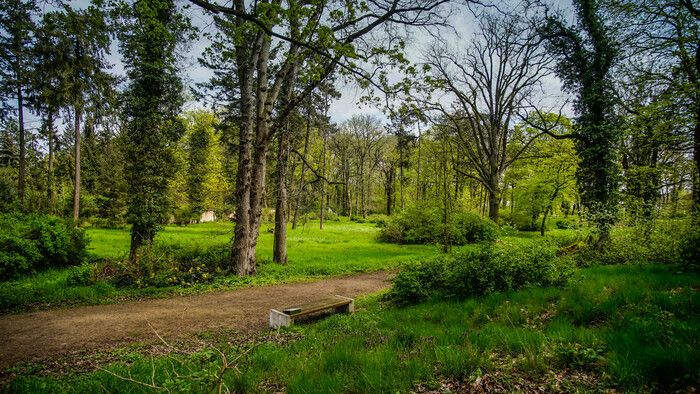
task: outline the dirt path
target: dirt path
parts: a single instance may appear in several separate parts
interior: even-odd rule
[[[0,370],[21,362],[35,362],[57,358],[79,350],[99,350],[135,342],[152,341],[155,337],[153,329],[167,339],[180,338],[204,331],[232,329],[242,333],[266,329],[269,308],[282,307],[307,302],[329,295],[339,294],[352,297],[377,291],[389,286],[389,272],[377,272],[311,282],[255,287],[193,296],[131,302],[112,305],[89,306],[0,317]]]

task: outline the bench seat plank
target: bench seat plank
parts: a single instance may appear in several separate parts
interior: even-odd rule
[[[334,296],[336,297],[326,298],[308,303],[282,309],[281,310],[271,309],[269,322],[271,328],[277,328],[291,325],[294,319],[309,315],[326,310],[344,311],[351,314],[354,310],[354,300],[343,296]]]

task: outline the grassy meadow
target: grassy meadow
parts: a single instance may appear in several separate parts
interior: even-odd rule
[[[270,284],[311,279],[396,268],[400,263],[439,253],[438,248],[430,245],[399,245],[379,242],[375,239],[379,230],[374,224],[345,221],[326,221],[323,231],[318,228],[318,222],[309,222],[294,229],[288,228],[288,247],[289,263],[285,266],[272,263],[273,224],[262,224],[258,247],[259,275],[243,278],[232,275],[215,278],[213,282],[186,287],[178,286],[155,288],[116,287],[106,281],[87,286],[69,286],[70,268],[44,271],[30,277],[0,283],[0,312],[11,312],[64,305],[109,303],[129,298],[160,297],[244,286]],[[216,222],[186,226],[166,226],[158,235],[154,243],[170,245],[209,247],[231,243],[234,225],[226,222]],[[129,253],[129,231],[125,229],[88,228],[87,233],[90,239],[88,250],[91,255],[97,258],[123,258]]]
[[[521,291],[495,294],[463,301],[435,300],[409,307],[397,308],[383,304],[377,295],[360,300],[355,315],[335,315],[315,323],[298,325],[255,343],[233,345],[224,341],[201,352],[154,357],[131,352],[127,360],[109,365],[102,371],[59,377],[23,376],[13,382],[9,391],[90,392],[100,390],[125,392],[174,391],[210,392],[220,388],[238,392],[263,392],[285,390],[290,393],[319,393],[350,392],[361,393],[489,390],[520,391],[595,391],[616,390],[642,392],[675,390],[689,391],[699,383],[700,308],[700,279],[695,274],[677,274],[667,266],[606,266],[582,269],[566,288],[532,288]],[[231,365],[223,369],[222,353]]]

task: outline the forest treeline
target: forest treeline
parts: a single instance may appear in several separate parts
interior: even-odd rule
[[[698,169],[700,142],[700,10],[691,0],[574,0],[571,16],[539,2],[491,8],[470,2],[385,0],[374,2],[233,2],[230,6],[202,0],[181,3],[168,0],[93,2],[82,8],[67,2],[44,3],[37,0],[9,0],[0,5],[0,93],[3,99],[0,150],[0,208],[1,212],[43,213],[69,218],[81,226],[131,227],[131,261],[137,260],[139,247],[150,245],[162,224],[194,224],[211,216],[235,222],[229,270],[243,276],[256,273],[255,253],[261,222],[275,223],[274,261],[286,264],[286,224],[303,225],[309,220],[334,220],[339,216],[394,224],[419,222],[421,213],[447,228],[459,215],[477,214],[497,224],[544,232],[549,227],[569,228],[587,224],[597,229],[590,242],[604,248],[613,224],[650,226],[657,218],[696,217],[700,208]],[[330,104],[339,97],[338,87],[351,81],[367,91],[365,100],[387,116],[355,115],[339,123],[329,117]],[[188,85],[185,56],[196,37],[206,34],[208,44],[198,61],[212,73],[207,83]],[[469,15],[474,33],[452,42],[448,27],[451,15]],[[416,59],[408,59],[407,46],[413,30],[422,31],[432,40]],[[203,32],[189,20],[193,10],[210,19],[213,27]],[[557,77],[567,97],[552,97],[546,83]],[[118,74],[106,59],[116,47],[125,72]],[[430,238],[449,247],[450,236]],[[185,111],[186,100],[200,103]]]

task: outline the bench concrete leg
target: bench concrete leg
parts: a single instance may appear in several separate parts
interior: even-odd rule
[[[351,314],[354,313],[354,299],[337,295],[335,296],[343,299],[350,300],[350,303],[346,305],[339,308],[337,308],[339,312],[343,312]]]
[[[281,327],[288,327],[292,324],[292,320],[290,316],[274,309],[270,309],[269,324],[271,328],[277,329]]]

